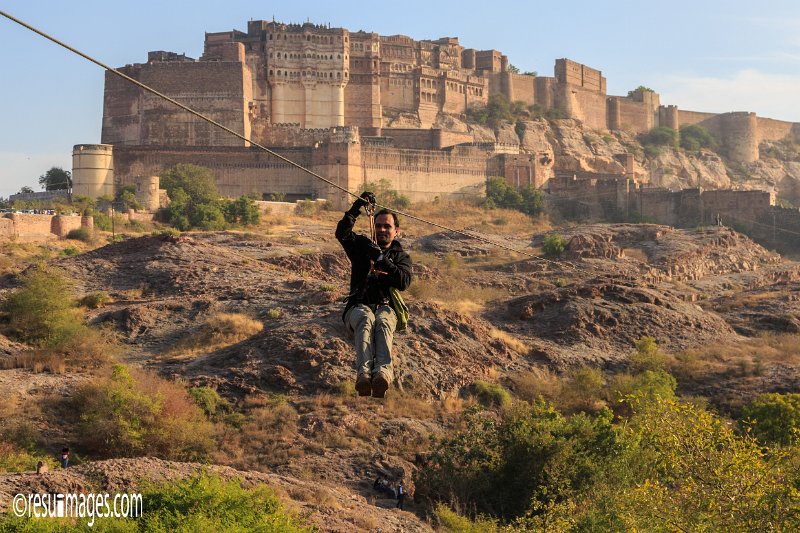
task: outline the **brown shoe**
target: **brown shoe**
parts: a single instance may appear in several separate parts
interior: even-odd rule
[[[358,396],[370,396],[372,391],[372,386],[370,377],[367,373],[363,373],[358,375],[355,386]]]
[[[389,387],[389,382],[385,375],[381,372],[376,372],[372,378],[372,397],[379,398],[384,398],[385,394]]]

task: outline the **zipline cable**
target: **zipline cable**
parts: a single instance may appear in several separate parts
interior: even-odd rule
[[[0,14],[6,18],[108,71],[152,94],[169,102],[187,112],[229,133],[251,145],[266,152],[274,157],[358,199],[358,195],[268,148],[258,143],[168,96],[73,47],[0,9]],[[570,263],[548,259],[522,250],[496,242],[481,236],[452,228],[376,203],[376,207],[390,209],[399,215],[414,220],[479,241],[544,262],[559,266],[563,265],[583,273],[593,276],[595,275]]]

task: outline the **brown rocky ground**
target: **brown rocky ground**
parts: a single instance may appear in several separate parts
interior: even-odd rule
[[[413,317],[408,330],[395,336],[396,388],[385,402],[349,396],[353,356],[340,318],[350,265],[331,239],[332,225],[311,221],[306,225],[267,235],[226,232],[180,236],[141,236],[53,262],[74,280],[79,292],[107,291],[114,301],[88,314],[92,324],[112,330],[125,347],[124,360],[193,386],[210,385],[239,407],[253,397],[283,397],[297,418],[290,431],[245,457],[226,457],[224,448],[214,460],[244,469],[242,474],[220,466],[220,472],[284,487],[288,493],[330,491],[328,505],[298,501],[325,530],[422,530],[429,527],[413,514],[381,510],[370,483],[379,471],[410,482],[417,453],[425,450],[429,439],[448,428],[448,416],[470,401],[465,393],[475,380],[499,380],[544,368],[555,372],[590,363],[610,371],[624,368],[637,338],[652,335],[667,352],[679,354],[732,343],[758,351],[761,334],[799,332],[798,268],[727,228],[681,230],[659,225],[590,225],[558,230],[568,244],[559,260],[500,254],[493,247],[454,234],[414,232],[404,242],[415,260],[415,281],[406,299]],[[766,390],[798,390],[797,362],[765,357],[760,373],[730,372],[730,367],[706,368],[681,380],[683,393],[720,398],[719,406]],[[141,459],[95,463],[42,477],[1,475],[0,496],[28,483],[83,483],[93,478],[92,468],[108,472],[105,483],[112,488],[129,482],[126,471],[142,471],[148,478],[187,473],[197,466]],[[207,318],[221,312],[246,314],[264,323],[262,331],[234,344],[208,350],[199,347],[184,354],[175,347],[198,332]],[[24,403],[46,392],[66,396],[82,378],[80,374],[36,375],[19,370],[0,370],[0,392]],[[529,235],[484,236],[537,255],[545,234]],[[70,441],[69,428],[50,428],[52,440]],[[12,354],[21,347],[0,337],[0,354]],[[5,279],[4,288],[14,287],[14,279]]]

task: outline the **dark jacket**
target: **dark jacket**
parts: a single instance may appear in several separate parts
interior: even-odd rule
[[[389,302],[389,288],[394,287],[402,291],[410,285],[412,276],[411,272],[412,266],[411,258],[403,249],[399,241],[394,240],[385,254],[392,264],[388,271],[387,275],[369,276],[371,265],[368,253],[372,241],[366,236],[352,232],[356,217],[352,212],[348,211],[337,225],[335,236],[344,249],[352,264],[350,283],[350,290],[345,309],[345,314],[352,307],[358,304],[374,305]]]

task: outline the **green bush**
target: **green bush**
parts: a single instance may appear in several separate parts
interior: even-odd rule
[[[643,372],[648,370],[657,371],[666,369],[667,360],[666,356],[660,351],[654,337],[645,336],[638,339],[635,343],[635,350],[630,359],[631,369],[635,372]]]
[[[91,242],[92,238],[92,234],[90,230],[86,227],[82,227],[71,230],[67,233],[66,238],[72,240],[76,240],[81,241],[87,243]]]
[[[680,146],[685,149],[695,151],[702,148],[715,149],[717,145],[716,140],[710,132],[701,126],[697,125],[687,125],[680,128]]]
[[[544,237],[542,248],[545,255],[551,257],[556,257],[561,255],[564,251],[566,247],[566,242],[559,234],[551,234]]]
[[[227,204],[225,208],[225,219],[230,224],[246,226],[251,225],[257,225],[260,221],[260,211],[254,200],[246,196],[242,196],[236,200]]]
[[[205,413],[211,419],[216,420],[226,413],[230,410],[230,406],[229,402],[219,395],[217,391],[208,387],[192,387],[187,390],[193,400]]]
[[[604,409],[596,418],[580,414],[566,419],[547,403],[539,402],[529,405],[523,402],[506,412],[499,422],[478,412],[468,413],[464,419],[465,429],[434,443],[426,468],[418,470],[415,480],[418,495],[433,502],[457,503],[462,509],[470,510],[471,518],[480,513],[506,521],[525,516],[541,515],[550,505],[580,493],[608,480],[604,472],[615,467],[624,459],[626,446],[613,426],[611,412]]]
[[[772,445],[776,444],[785,445],[796,443],[800,433],[800,394],[794,393],[785,394],[773,393],[767,393],[759,396],[746,405],[742,411],[740,426],[749,427],[761,443]]]
[[[107,292],[103,291],[98,291],[86,295],[81,299],[79,303],[83,306],[92,309],[98,309],[106,304],[111,302],[111,298]]]
[[[74,311],[74,300],[69,282],[56,271],[43,267],[30,269],[21,275],[20,280],[23,286],[10,294],[0,308],[8,317],[7,333],[21,341],[42,347],[51,347],[56,348],[63,345],[82,333],[86,328],[81,319]]]
[[[539,190],[529,185],[522,189],[518,190],[508,185],[503,177],[489,177],[486,182],[486,205],[489,207],[498,207],[517,210],[532,216],[537,215],[544,211],[544,194]]]
[[[642,144],[646,146],[666,146],[677,147],[679,134],[678,131],[668,127],[661,126],[652,129],[648,132],[640,135],[639,139]]]
[[[32,531],[68,533],[94,530],[104,532],[165,532],[170,531],[183,532],[206,531],[263,532],[298,533],[315,531],[313,527],[305,525],[303,520],[286,509],[270,487],[262,484],[247,488],[242,487],[241,480],[235,479],[226,481],[217,476],[202,472],[191,477],[177,481],[145,484],[141,490],[142,511],[140,516],[127,518],[84,518],[72,523],[67,519],[49,519],[45,520],[10,518],[4,523],[8,531]]]
[[[472,392],[481,404],[487,407],[508,407],[511,403],[511,396],[509,392],[500,385],[479,380],[474,383],[472,387]]]
[[[120,363],[113,367],[111,378],[85,384],[76,391],[72,401],[72,410],[80,439],[80,447],[97,456],[104,457],[129,457],[146,455],[175,460],[203,460],[214,448],[213,427],[189,394],[180,386],[163,380],[151,374],[132,370]]]
[[[65,248],[61,250],[60,255],[66,257],[70,257],[76,255],[78,255],[80,252],[77,248],[73,247],[65,247]]]
[[[387,179],[382,179],[376,182],[369,182],[364,186],[364,190],[370,191],[374,193],[378,203],[391,209],[397,209],[401,210],[410,207],[411,201],[407,196],[399,194],[396,190],[392,188],[392,183]]]

